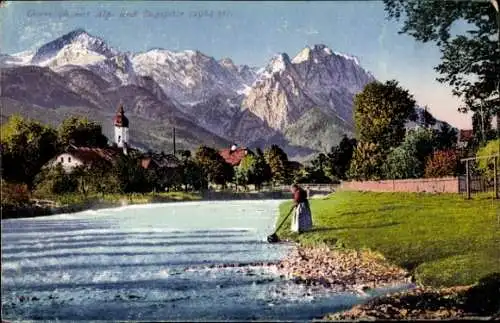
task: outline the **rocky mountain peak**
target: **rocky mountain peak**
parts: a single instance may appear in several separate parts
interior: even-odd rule
[[[300,64],[306,62],[312,62],[316,64],[321,63],[326,60],[343,60],[350,61],[356,65],[359,65],[359,61],[356,57],[337,52],[334,51],[327,46],[323,44],[316,44],[312,46],[307,46],[298,53],[292,60],[292,64]]]
[[[219,61],[219,62],[221,65],[231,71],[231,72],[238,73],[238,68],[230,58],[224,58]]]
[[[290,58],[287,53],[278,53],[272,57],[270,61],[264,69],[260,72],[260,76],[259,78],[260,80],[271,77],[275,74],[285,71],[288,67],[292,65]]]
[[[235,65],[231,58],[226,57],[222,59],[221,58],[220,63],[223,65],[229,67],[235,67]]]
[[[77,51],[82,51],[89,52],[107,57],[115,56],[118,52],[107,45],[101,38],[91,35],[84,30],[80,28],[68,33],[40,47],[36,52],[31,61],[32,64],[39,64],[57,56],[61,50],[71,47],[75,47]]]

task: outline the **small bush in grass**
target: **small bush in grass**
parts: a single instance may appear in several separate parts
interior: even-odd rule
[[[459,167],[459,157],[456,151],[451,149],[446,150],[442,150],[434,152],[432,156],[428,159],[426,164],[424,176],[427,178],[436,178],[449,176],[453,176],[457,175]]]

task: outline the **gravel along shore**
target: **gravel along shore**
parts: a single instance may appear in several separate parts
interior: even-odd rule
[[[383,257],[378,254],[367,251],[358,251],[332,250],[327,247],[319,247],[313,248],[301,247],[297,247],[292,253],[277,265],[278,272],[298,282],[308,285],[319,285],[341,291],[357,291],[362,293],[368,289],[392,286],[400,284],[407,284],[411,283],[411,277],[406,271],[398,267],[388,264]]]
[[[266,262],[207,265],[206,269],[219,269],[235,267],[240,267],[244,271],[253,267],[259,267],[278,275],[282,278],[291,280],[295,283],[310,286],[323,287],[335,291],[352,291],[362,293],[372,288],[389,287],[402,284],[411,284],[411,278],[406,271],[398,267],[388,264],[383,257],[375,253],[367,251],[347,251],[331,250],[327,247],[313,248],[297,247],[284,259],[276,263]],[[185,271],[195,270],[186,266]]]
[[[324,320],[358,320],[397,319],[401,320],[418,319],[487,319],[500,320],[500,273],[488,275],[473,286],[462,286],[438,289],[429,287],[419,287],[403,292],[391,294],[373,299],[365,304],[359,305],[346,312],[338,313],[326,316]],[[338,291],[353,291],[362,293],[372,288],[379,288],[411,283],[412,279],[408,272],[396,266],[390,264],[379,254],[368,251],[331,250],[327,247],[317,247],[313,248],[297,247],[283,260],[274,266],[278,273],[299,283],[311,286],[321,286]]]

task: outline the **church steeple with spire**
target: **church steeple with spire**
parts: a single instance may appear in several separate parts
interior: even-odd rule
[[[115,138],[115,142],[118,147],[126,149],[128,145],[129,138],[128,134],[129,122],[128,118],[125,116],[123,106],[124,105],[120,104],[116,115],[114,119]]]

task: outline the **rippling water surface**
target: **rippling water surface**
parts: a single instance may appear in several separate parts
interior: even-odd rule
[[[136,206],[26,219],[2,220],[2,313],[6,319],[115,320],[200,320],[311,319],[365,300],[369,296],[346,293],[336,294],[323,290],[314,292],[279,277],[268,269],[259,267],[210,268],[210,264],[226,264],[276,261],[284,257],[291,247],[285,244],[269,244],[264,240],[273,229],[280,201],[233,201],[229,202],[192,202]]]

